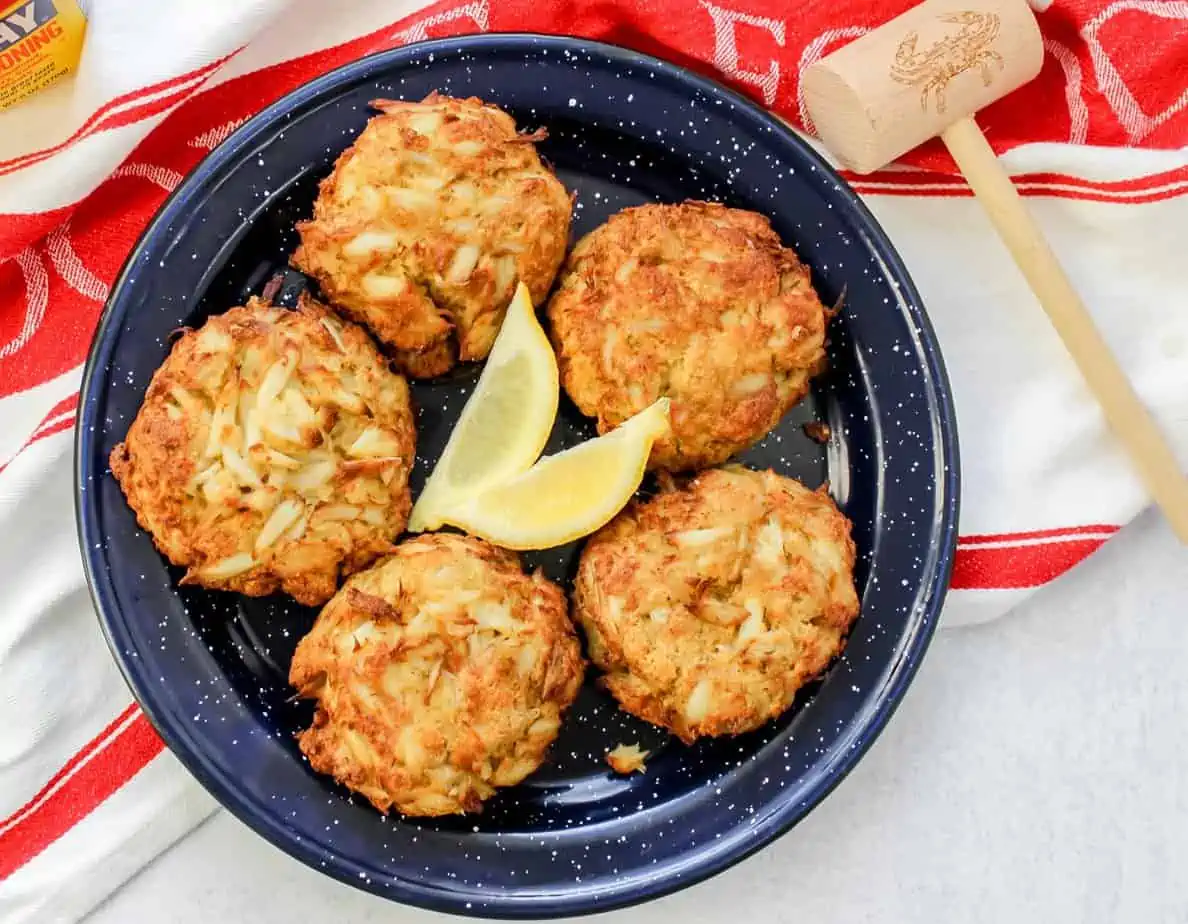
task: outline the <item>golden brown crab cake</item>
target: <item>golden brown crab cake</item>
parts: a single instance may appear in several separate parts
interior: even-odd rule
[[[421,102],[377,100],[371,104],[381,111],[338,159],[331,175],[322,182],[312,219],[297,226],[302,241],[291,262],[315,278],[334,307],[365,326],[393,352],[403,370],[424,378],[446,372],[456,360],[484,360],[494,341],[518,280],[523,281],[537,305],[546,297],[565,254],[571,217],[571,196],[538,156],[534,143],[545,138],[544,130],[520,135],[511,115],[476,98],[456,99],[433,94]]]
[[[358,571],[389,550],[406,523],[410,507],[409,474],[413,463],[415,434],[407,383],[387,365],[364,330],[341,319],[306,296],[293,311],[254,298],[183,334],[153,378],[125,440],[111,452],[110,465],[140,523],[171,563],[187,568],[182,582],[258,596],[282,590],[308,606],[322,604],[336,592],[339,575]]]
[[[574,617],[586,631],[590,660],[605,672],[601,682],[628,712],[668,729],[684,740],[751,731],[789,708],[798,689],[821,673],[838,653],[860,608],[853,581],[855,554],[848,521],[824,490],[811,491],[796,481],[776,474],[731,467],[704,471],[687,484],[630,507],[590,540],[582,553],[574,593]]]
[[[401,543],[385,561],[351,578],[321,612],[311,632],[298,644],[289,677],[301,696],[318,700],[313,725],[299,736],[299,744],[313,767],[366,797],[379,810],[426,816],[474,812],[500,787],[515,785],[539,767],[581,685],[585,667],[562,590],[539,574],[525,575],[515,554],[475,538],[453,534],[427,534]]]
[[[599,433],[609,431],[662,396],[671,398],[672,435],[654,444],[649,467],[676,471],[702,468],[722,462],[764,436],[807,393],[811,377],[825,368],[825,328],[829,316],[810,283],[809,271],[779,239],[765,216],[700,201],[673,205],[647,205],[619,212],[576,244],[548,310],[563,385],[581,412],[597,418]]]

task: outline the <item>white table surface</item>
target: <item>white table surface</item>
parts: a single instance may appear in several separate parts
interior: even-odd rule
[[[937,636],[914,684],[886,731],[850,777],[795,830],[734,869],[671,897],[598,918],[616,924],[696,924],[710,922],[823,924],[873,922],[1152,924],[1188,921],[1188,663],[1188,555],[1150,511],[1090,560],[1005,618],[986,626],[943,631]],[[246,922],[424,922],[451,919],[385,902],[313,872],[268,844],[222,811],[126,885],[90,917],[90,924]]]

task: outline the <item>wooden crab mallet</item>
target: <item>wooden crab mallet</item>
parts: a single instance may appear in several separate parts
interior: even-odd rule
[[[844,164],[859,173],[869,173],[939,134],[1095,395],[1115,433],[1130,452],[1135,467],[1181,541],[1188,544],[1188,484],[1167,441],[1130,384],[973,118],[975,113],[1038,75],[1044,54],[1040,31],[1026,0],[929,0],[808,67],[803,78],[804,101],[822,141]]]

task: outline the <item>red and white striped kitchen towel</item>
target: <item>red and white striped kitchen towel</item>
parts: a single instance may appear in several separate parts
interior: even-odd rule
[[[363,54],[428,37],[479,31],[563,31],[627,45],[715,74],[803,127],[797,76],[810,62],[910,5],[909,0],[659,0],[582,4],[566,0],[449,0],[424,9],[418,0],[363,0],[333,5],[314,0],[91,0],[87,43],[78,76],[0,115],[0,582],[5,598],[0,638],[0,921],[73,921],[211,811],[214,805],[168,754],[134,705],[106,652],[84,586],[73,526],[70,448],[81,366],[110,282],[141,227],[181,176],[247,116],[300,83]],[[852,180],[895,241],[918,283],[941,339],[956,394],[965,471],[960,547],[946,621],[950,625],[994,618],[1083,559],[1137,513],[1147,501],[1047,322],[941,149],[929,146],[894,169]],[[1058,0],[1039,4],[1047,57],[1040,79],[983,113],[982,122],[1140,390],[1183,449],[1188,441],[1188,289],[1183,282],[1188,221],[1188,4],[1182,0]]]

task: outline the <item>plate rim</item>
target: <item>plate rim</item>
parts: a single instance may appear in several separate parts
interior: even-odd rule
[[[347,62],[292,89],[248,119],[190,169],[158,207],[134,243],[116,275],[95,328],[83,369],[73,453],[73,482],[76,528],[88,591],[107,647],[136,703],[169,750],[217,803],[257,834],[304,865],[371,894],[421,908],[463,916],[505,920],[573,917],[625,908],[677,892],[727,870],[787,833],[816,808],[851,772],[879,736],[902,701],[935,634],[951,578],[956,551],[961,477],[958,432],[951,384],[934,330],[920,295],[900,255],[865,203],[833,167],[779,116],[722,83],[689,68],[624,46],[573,36],[525,32],[489,32],[426,40],[372,53]],[[172,727],[157,708],[152,691],[133,659],[118,648],[103,597],[97,554],[88,542],[92,524],[84,478],[85,461],[90,456],[96,400],[111,383],[95,375],[103,345],[111,339],[118,300],[133,276],[142,248],[172,219],[171,208],[198,181],[237,155],[257,130],[337,84],[346,83],[373,68],[383,68],[440,51],[481,53],[497,47],[538,47],[597,55],[611,62],[665,73],[686,88],[726,101],[777,136],[836,185],[880,260],[898,284],[899,299],[915,327],[918,342],[932,381],[942,470],[937,473],[936,562],[917,599],[924,600],[912,631],[852,742],[823,772],[802,802],[786,805],[765,830],[719,854],[695,851],[693,866],[602,898],[587,893],[507,898],[491,892],[482,908],[469,907],[460,895],[401,880],[386,888],[358,879],[340,856],[325,864],[321,849],[286,835],[284,826],[239,796],[233,781],[206,768],[190,734]]]

